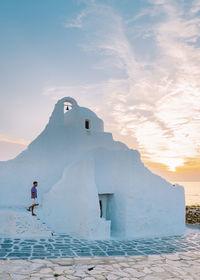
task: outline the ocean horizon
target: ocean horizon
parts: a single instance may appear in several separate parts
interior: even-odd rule
[[[180,182],[174,182],[174,184],[178,184],[183,186],[185,190],[185,195],[186,205],[196,205],[196,204],[200,205],[200,181],[198,182],[189,182],[181,181],[183,182],[178,181]]]

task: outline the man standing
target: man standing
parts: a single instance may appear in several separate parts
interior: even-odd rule
[[[31,203],[32,203],[30,207],[29,206],[27,210],[30,211],[32,211],[32,215],[35,216],[37,215],[34,213],[34,207],[39,205],[38,201],[37,200],[37,189],[36,189],[38,185],[38,182],[36,181],[33,182],[33,187],[31,189]]]

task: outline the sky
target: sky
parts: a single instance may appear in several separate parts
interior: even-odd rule
[[[27,147],[30,142],[35,139],[45,126],[57,100],[65,96],[71,96],[77,100],[80,106],[88,107],[96,112],[98,116],[104,120],[105,130],[113,133],[114,139],[124,142],[131,148],[139,150],[143,161],[151,170],[171,181],[200,181],[200,51],[200,0],[55,0],[7,0],[0,2],[0,32],[1,36],[0,55],[0,160],[4,161],[14,157]]]

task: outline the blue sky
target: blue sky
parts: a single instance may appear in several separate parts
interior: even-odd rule
[[[5,160],[13,157],[40,133],[46,124],[57,99],[69,95],[77,99],[80,105],[89,107],[105,120],[105,129],[112,132],[115,138],[127,143],[130,147],[139,149],[145,161],[153,163],[161,169],[170,170],[174,172],[176,168],[187,167],[191,162],[195,162],[194,172],[192,176],[196,174],[200,150],[199,140],[200,134],[200,84],[199,80],[200,72],[199,66],[200,62],[199,38],[200,30],[200,2],[196,0],[192,1],[175,0],[110,0],[105,1],[57,0],[7,0],[0,3],[0,31],[1,35],[0,56],[0,94],[1,98],[0,109],[0,160]]]

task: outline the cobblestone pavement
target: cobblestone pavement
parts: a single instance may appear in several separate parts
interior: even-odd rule
[[[118,256],[153,255],[171,253],[193,251],[200,251],[200,230],[192,230],[181,236],[177,236],[160,238],[129,240],[117,240],[91,241],[74,238],[68,235],[62,235],[43,238],[33,239],[9,238],[0,238],[0,260],[25,259],[36,259],[38,258],[43,259],[80,257],[111,256]]]
[[[172,254],[142,256],[126,257],[105,257],[83,258],[52,259],[44,260],[14,260],[0,261],[0,279],[5,280],[56,280],[54,279],[61,280],[67,279],[76,280],[82,279],[87,280],[130,280],[137,280],[135,279],[144,280],[179,280],[200,280],[200,254],[199,250],[194,252],[187,252]]]

